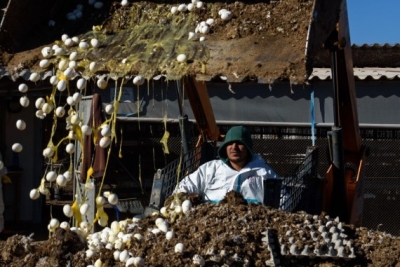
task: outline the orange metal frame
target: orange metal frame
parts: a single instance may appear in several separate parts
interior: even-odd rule
[[[363,196],[364,170],[366,154],[366,148],[362,146],[362,142],[359,130],[358,114],[357,110],[355,86],[352,57],[346,1],[342,1],[339,21],[336,27],[337,37],[339,48],[337,55],[337,78],[339,89],[339,99],[337,108],[339,112],[339,118],[343,133],[344,162],[352,165],[357,166],[356,170],[349,168],[345,169],[345,186],[347,207],[349,223],[357,225],[361,223],[363,208]],[[336,199],[332,191],[333,179],[332,164],[328,169],[326,175],[324,191],[323,209],[329,213],[332,203]]]

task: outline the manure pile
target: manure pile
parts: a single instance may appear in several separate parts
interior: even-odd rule
[[[76,267],[99,266],[396,266],[400,253],[400,239],[385,233],[347,225],[324,214],[312,215],[300,212],[290,213],[264,206],[245,203],[240,194],[231,191],[221,203],[193,205],[187,215],[182,216],[172,223],[158,214],[141,219],[133,218],[118,222],[113,222],[110,226],[83,238],[82,232],[79,228],[63,229],[59,227],[47,241],[35,242],[24,236],[13,236],[5,242],[0,243],[1,253],[0,266],[72,266]]]

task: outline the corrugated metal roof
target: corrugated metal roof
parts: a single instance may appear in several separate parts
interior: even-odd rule
[[[370,67],[391,68],[395,68],[400,67],[400,44],[389,44],[353,44],[352,48],[353,66],[360,68]],[[330,67],[331,62],[329,53],[320,53],[318,57],[315,58],[313,68],[319,68]]]
[[[367,79],[376,80],[400,80],[400,68],[354,68],[354,78],[357,80],[369,80]],[[314,68],[312,73],[309,77],[309,81],[316,80],[331,80],[331,68]],[[2,67],[4,68],[0,68],[0,79],[4,77],[8,77],[15,81],[19,79],[29,80],[30,74],[33,72],[29,69],[25,69],[21,71],[17,74],[11,75],[7,72],[6,68]],[[49,69],[48,71],[41,73],[41,80],[45,80],[51,77],[55,73]],[[155,81],[159,79],[159,75],[154,77]],[[70,78],[73,80],[78,76]],[[226,77],[219,77],[219,79],[223,79]],[[109,77],[114,79],[117,77]],[[86,79],[90,79],[87,76]],[[100,75],[96,75],[99,77]],[[216,77],[213,78],[216,79]]]
[[[380,68],[354,68],[354,75],[355,79],[362,80],[371,79],[376,80],[385,79],[392,80],[396,79],[400,79],[400,68]],[[331,79],[331,68],[314,68],[312,73],[309,78],[309,80],[314,80],[318,79],[321,80],[326,80]]]

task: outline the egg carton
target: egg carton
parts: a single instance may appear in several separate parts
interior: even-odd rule
[[[277,245],[277,236],[276,232],[271,229],[268,228],[267,230],[261,233],[261,234],[265,236],[261,239],[263,243],[263,245],[267,247],[270,253],[270,259],[268,259],[265,263],[266,266],[279,266],[280,264],[280,260],[278,256],[278,252],[276,251]]]
[[[329,241],[327,246],[313,249],[306,245],[300,250],[297,246],[297,241],[290,242],[286,239],[278,236],[277,231],[273,229],[268,229],[260,234],[265,235],[262,239],[263,245],[267,246],[271,256],[270,259],[265,262],[266,266],[279,266],[280,262],[280,258],[295,258],[299,259],[306,258],[315,258],[335,260],[351,260],[355,258],[354,248],[349,242],[351,241],[344,239],[338,239],[339,245]],[[346,251],[345,246],[349,246],[347,252]],[[290,246],[286,245],[291,242]]]
[[[118,203],[114,206],[117,208],[119,212],[124,213],[140,214],[143,213],[144,209],[144,208],[140,200],[134,198],[130,198],[128,199],[119,199]]]

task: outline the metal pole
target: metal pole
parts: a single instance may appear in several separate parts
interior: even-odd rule
[[[314,90],[312,84],[311,87],[310,104],[310,108],[311,126],[311,131],[312,137],[311,135],[312,142],[312,146],[315,146],[315,139],[316,141],[315,132],[315,116],[314,109],[315,105],[314,100],[315,102],[314,94]]]
[[[189,151],[189,144],[187,138],[187,133],[186,129],[188,122],[188,117],[184,112],[183,103],[183,99],[182,94],[183,96],[183,90],[180,81],[177,81],[177,92],[179,111],[180,115],[178,119],[180,128],[182,144],[183,154],[186,155]]]
[[[0,23],[0,32],[2,29],[3,25],[7,12],[11,2],[11,0],[9,0],[6,7],[3,9],[4,13],[2,19]]]
[[[331,132],[332,161],[333,171],[332,200],[332,208],[331,215],[335,217],[338,216],[341,221],[347,221],[348,217],[346,196],[345,173],[344,164],[343,137],[342,129],[339,118],[339,107],[340,103],[339,99],[339,95],[337,67],[337,47],[333,47],[331,51],[332,73],[333,90],[334,94],[333,96],[334,120],[334,125]]]

